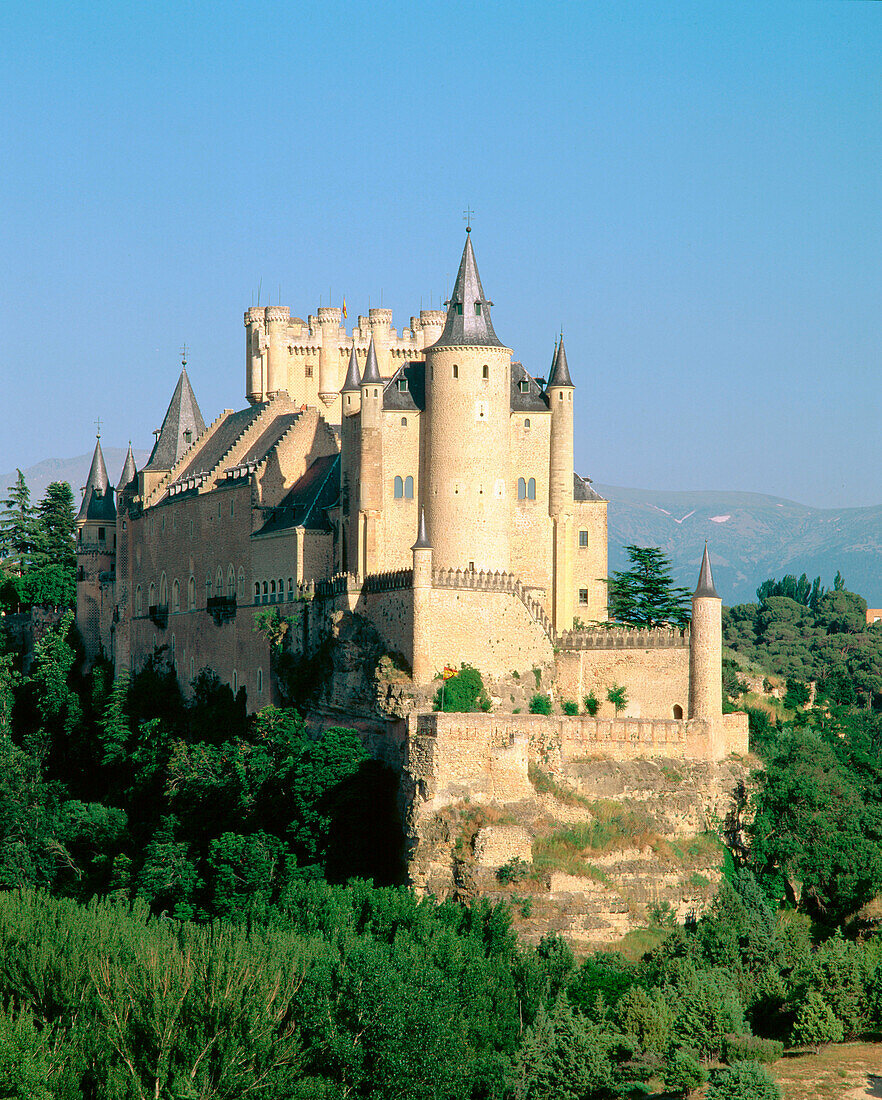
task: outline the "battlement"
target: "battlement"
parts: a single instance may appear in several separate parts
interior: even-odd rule
[[[591,649],[627,649],[688,648],[690,644],[690,630],[673,627],[660,627],[644,629],[620,625],[600,626],[562,632],[558,640],[559,648],[568,650]]]

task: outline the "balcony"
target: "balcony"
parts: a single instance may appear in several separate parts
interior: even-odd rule
[[[168,604],[150,605],[148,609],[148,616],[153,623],[161,629],[167,628],[168,623],[169,611]]]
[[[206,609],[207,613],[211,615],[217,625],[234,619],[236,615],[237,605],[236,597],[217,596],[207,598]]]

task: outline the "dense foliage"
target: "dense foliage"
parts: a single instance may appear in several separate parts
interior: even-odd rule
[[[687,626],[690,620],[689,603],[689,590],[673,584],[670,559],[658,548],[629,545],[624,548],[630,564],[629,569],[616,572],[607,579],[609,614],[616,622],[648,628],[664,624]]]
[[[31,606],[74,607],[76,598],[75,545],[74,539],[75,520],[71,487],[67,482],[55,482],[49,485],[42,501],[35,507],[31,504],[30,493],[23,474],[18,470],[15,484],[9,487],[7,496],[0,504],[0,610],[14,611]]]

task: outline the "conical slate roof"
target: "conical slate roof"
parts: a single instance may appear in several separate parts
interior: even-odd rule
[[[695,597],[703,597],[720,598],[715,590],[708,550],[706,542],[702,561],[697,587],[694,593]]]
[[[453,292],[449,301],[445,325],[440,337],[433,347],[470,346],[481,346],[504,347],[494,332],[490,314],[491,301],[485,296],[478,271],[470,235],[468,233]]]
[[[431,544],[428,538],[427,533],[424,509],[421,509],[418,533],[416,543],[412,546],[411,550],[422,549],[431,549]]]
[[[346,393],[360,390],[361,383],[356,350],[354,342],[349,359],[348,371],[341,392]]]
[[[180,376],[162,425],[145,470],[169,470],[174,466],[188,448],[205,430],[205,424],[184,366]],[[189,442],[185,438],[185,433],[189,433]]]
[[[97,440],[81,505],[77,517],[77,522],[89,520],[101,523],[115,523],[116,513],[113,496],[113,491],[110,487],[99,436]]]
[[[553,361],[551,372],[545,389],[555,387],[565,387],[574,388],[569,371],[562,334]]]
[[[117,487],[117,492],[122,492],[132,481],[135,477],[137,472],[130,440],[125,460],[124,465]]]
[[[372,336],[369,348],[364,373],[362,377],[360,385],[379,384],[383,382],[378,368],[378,363],[373,338]]]

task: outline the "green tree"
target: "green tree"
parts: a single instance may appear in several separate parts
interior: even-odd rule
[[[645,627],[650,627],[670,623],[681,627],[689,624],[689,589],[676,586],[670,573],[671,561],[659,548],[629,545],[625,548],[630,564],[630,569],[617,572],[607,579],[611,617],[618,622]]]
[[[816,1049],[822,1045],[833,1042],[841,1042],[843,1038],[843,1027],[829,1006],[817,992],[809,991],[805,1000],[797,1012],[792,1034],[793,1044],[811,1046]]]
[[[36,524],[36,550],[34,561],[37,566],[52,565],[75,569],[75,517],[73,495],[69,482],[52,482],[47,488],[45,496],[37,507]]]
[[[666,1061],[663,1078],[666,1088],[676,1092],[685,1100],[689,1097],[691,1093],[702,1086],[708,1080],[708,1073],[700,1064],[697,1052],[691,1048],[683,1047],[677,1047],[669,1055]]]
[[[54,1100],[54,1095],[48,1084],[50,1069],[45,1042],[35,1026],[31,1012],[26,1008],[15,1012],[12,1005],[7,1012],[0,1004],[0,1095],[6,1100]]]
[[[613,704],[617,717],[621,710],[627,708],[628,700],[626,690],[622,685],[615,684],[607,691],[607,698],[609,702]]]
[[[0,516],[0,560],[7,572],[21,576],[31,564],[37,541],[37,528],[35,511],[30,501],[30,492],[22,471],[18,468],[15,484],[8,487],[8,497],[0,502],[4,509]]]
[[[467,664],[462,664],[458,673],[448,678],[436,691],[434,701],[434,709],[438,711],[451,712],[469,712],[481,710],[488,711],[491,706],[480,672],[475,668]]]
[[[597,1095],[612,1087],[614,1079],[611,1055],[612,1037],[600,1028],[576,1015],[565,997],[559,997],[549,1013],[541,1005],[533,1025],[528,1029],[515,1059],[509,1085],[510,1095],[517,1100],[570,1100]]]
[[[705,1100],[780,1100],[781,1090],[767,1069],[755,1062],[744,1061],[735,1063],[718,1073],[708,1087],[705,1096]]]

